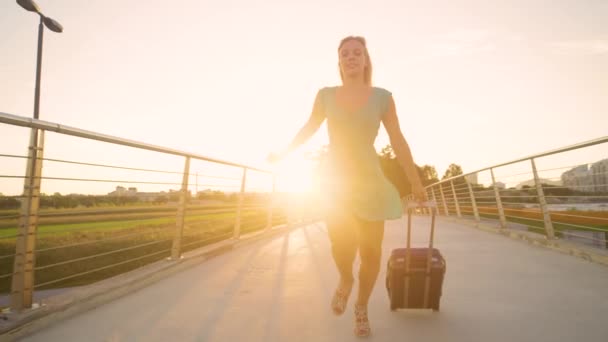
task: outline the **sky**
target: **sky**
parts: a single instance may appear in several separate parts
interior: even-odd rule
[[[346,35],[366,36],[374,69],[373,84],[393,92],[401,127],[416,163],[434,165],[441,177],[451,162],[461,165],[465,173],[537,153],[608,136],[608,0],[412,1],[406,0],[212,1],[179,0],[135,2],[114,0],[62,1],[37,0],[43,12],[63,24],[63,34],[45,30],[40,118],[51,122],[212,157],[267,168],[266,155],[287,145],[308,117],[318,88],[341,84],[337,68],[337,44]],[[1,1],[0,6],[0,112],[31,117],[33,110],[38,18],[12,1]],[[46,135],[45,157],[92,163],[175,171],[175,176],[126,173],[47,162],[44,166],[45,176],[120,179],[142,179],[180,184],[184,159],[51,134]],[[328,143],[325,126],[306,144],[275,169],[287,175],[283,185],[302,188],[309,184],[304,154]],[[0,124],[0,154],[26,155],[29,130]],[[44,181],[43,193],[107,193],[120,183],[103,183]],[[591,162],[608,157],[606,145],[548,163],[547,167]],[[242,171],[198,163],[190,171],[210,176],[230,176],[230,187],[238,186]],[[0,157],[0,175],[22,175],[25,169],[22,159]],[[0,178],[0,193],[20,194],[23,180]],[[382,127],[375,145],[378,149],[389,143]],[[216,179],[200,177],[201,184]],[[139,189],[152,189],[140,183]]]

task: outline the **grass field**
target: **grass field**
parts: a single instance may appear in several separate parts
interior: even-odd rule
[[[568,210],[566,211],[556,211],[550,212],[550,216],[556,237],[563,237],[565,231],[598,232],[608,233],[608,211],[592,211]],[[507,221],[526,225],[530,231],[545,234],[544,222],[542,213],[537,209],[517,209],[504,207],[504,211]],[[487,207],[478,209],[481,217],[495,219],[499,218],[498,208]],[[449,208],[450,215],[456,215],[455,208]],[[471,215],[472,207],[463,209],[468,211],[468,215]],[[608,242],[604,241],[607,249],[608,247]]]
[[[95,221],[90,221],[84,218],[85,222],[75,223],[48,224],[47,221],[42,221],[38,229],[38,235],[42,236],[50,234],[56,235],[69,233],[74,231],[85,232],[91,232],[97,230],[101,230],[108,231],[134,228],[140,226],[147,226],[175,224],[176,218],[176,213],[171,215],[163,214],[153,218],[149,217],[157,215],[148,215],[135,218],[127,216],[127,221],[121,216],[111,215],[113,216],[97,216]],[[185,218],[185,222],[192,222],[197,220],[218,218],[234,216],[235,211],[227,212],[211,212],[191,213]],[[0,238],[11,237],[17,235],[17,227],[0,229]],[[249,213],[245,210],[244,214]]]
[[[173,206],[156,206],[152,207],[107,208],[42,211],[37,235],[35,285],[36,290],[84,285],[123,273],[170,256],[170,251],[175,230],[177,209]],[[201,207],[191,206],[186,211],[182,242],[182,251],[188,251],[232,236],[236,215],[235,206],[211,207]],[[7,293],[10,289],[10,277],[2,277],[11,273],[13,268],[17,219],[18,211],[1,211],[0,216],[0,293]],[[564,230],[571,229],[582,231],[608,231],[608,212],[578,211],[571,210],[563,212],[552,212],[551,216],[557,236],[561,236]],[[544,234],[542,215],[538,210],[505,208],[508,221],[524,224],[532,231]],[[246,207],[242,213],[241,233],[245,233],[264,228],[267,224],[267,207]],[[480,208],[480,216],[497,219],[498,208]],[[285,223],[285,216],[281,210],[274,208],[273,225]],[[455,208],[449,208],[450,214],[455,215]],[[462,210],[472,211],[471,207]]]
[[[176,207],[158,207],[154,208],[107,209],[67,211],[55,211],[43,213],[38,230],[36,245],[36,258],[35,289],[57,288],[84,285],[134,269],[169,256],[176,225]],[[202,207],[191,207],[186,211],[182,241],[182,251],[188,251],[232,236],[236,217],[236,210],[232,207],[216,208]],[[4,212],[0,224],[4,224],[5,228],[0,229],[0,277],[12,273],[14,259],[16,227],[6,222],[17,220]],[[241,232],[246,233],[267,227],[267,208],[259,206],[246,208],[242,211],[241,222]],[[2,277],[0,281],[0,293],[7,293],[10,288],[10,277]],[[274,209],[273,225],[282,224],[286,219],[279,209]]]
[[[110,207],[90,209],[48,209],[39,211],[39,219],[40,225],[78,223],[132,219],[136,220],[160,217],[166,217],[175,216],[177,212],[177,207],[173,206],[132,206],[128,207]],[[18,224],[19,211],[15,210],[5,210],[0,212],[0,232],[5,228],[15,228]],[[222,206],[190,206],[186,209],[188,213],[202,213],[228,211],[236,211],[235,205],[224,205]]]

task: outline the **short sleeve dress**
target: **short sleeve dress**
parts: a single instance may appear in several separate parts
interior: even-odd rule
[[[368,221],[376,221],[401,218],[403,210],[399,193],[392,183],[386,178],[381,168],[379,157],[374,147],[374,143],[378,133],[382,117],[387,111],[389,106],[391,93],[385,89],[374,87],[366,104],[358,109],[350,111],[336,105],[336,93],[337,87],[327,87],[319,90],[318,95],[323,106],[326,119],[329,138],[329,149],[327,157],[322,167],[321,185],[323,206],[327,215],[336,210],[347,210],[359,218]]]

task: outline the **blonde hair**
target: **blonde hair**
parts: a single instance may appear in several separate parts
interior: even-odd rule
[[[370,56],[366,45],[366,41],[364,37],[358,36],[348,36],[341,40],[338,49],[338,53],[345,43],[349,41],[354,40],[359,42],[363,45],[364,49],[364,54],[366,58],[366,66],[364,69],[364,84],[371,86],[372,80],[372,65]],[[344,81],[344,75],[339,65],[339,69],[341,80]]]

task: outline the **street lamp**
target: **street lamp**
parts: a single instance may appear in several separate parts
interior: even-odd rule
[[[43,25],[54,32],[61,33],[63,29],[62,25],[58,22],[42,14],[38,5],[33,0],[17,0],[16,2],[23,8],[28,11],[36,13],[40,16],[39,30],[38,35],[37,67],[36,74],[35,96],[34,113],[34,118],[38,119],[39,117],[40,87],[41,73],[42,49],[43,39]]]

